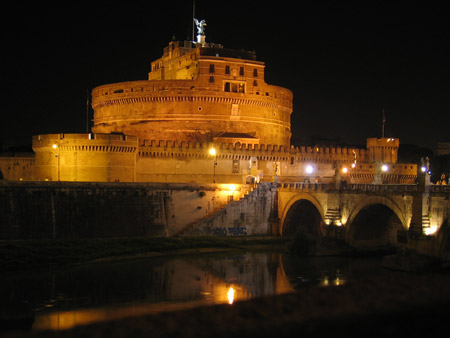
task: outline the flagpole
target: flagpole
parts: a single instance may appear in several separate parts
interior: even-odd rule
[[[195,15],[195,0],[193,0],[193,12],[192,17],[193,15],[192,20],[192,41],[195,41],[194,32],[195,28],[193,27],[195,27],[194,23]]]
[[[382,125],[382,138],[384,138],[384,134],[385,122],[385,113],[383,108],[383,112]]]
[[[87,87],[86,94],[86,133],[89,133],[89,90]]]

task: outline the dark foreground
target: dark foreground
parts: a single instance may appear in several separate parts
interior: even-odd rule
[[[361,283],[326,288],[310,287],[295,293],[269,297],[236,303],[232,305],[219,305],[166,313],[124,319],[119,321],[99,323],[66,331],[54,332],[5,332],[3,337],[167,337],[294,337],[359,337],[363,336],[382,337],[409,337],[420,334],[428,337],[446,334],[449,329],[447,321],[450,304],[450,275],[435,273],[391,280],[381,279],[367,280]]]
[[[109,322],[102,322],[65,331],[53,332],[10,331],[8,327],[31,327],[27,320],[18,318],[0,323],[0,337],[16,338],[35,337],[128,337],[214,337],[359,337],[363,336],[386,337],[409,337],[421,334],[430,337],[448,335],[449,328],[447,322],[450,311],[450,274],[447,269],[442,271],[418,269],[416,273],[409,273],[399,278],[378,277],[331,287],[308,286],[294,293],[237,302],[232,305],[225,304],[128,318]],[[125,258],[129,255],[182,251],[188,248],[199,250],[214,246],[229,249],[257,249],[260,245],[284,246],[276,239],[262,239],[227,241],[216,240],[214,244],[210,241],[182,239],[155,242],[148,241],[126,242],[84,242],[82,251],[79,243],[53,243],[37,250],[41,255],[33,258],[31,245],[18,242],[11,247],[3,243],[3,258],[12,269],[25,258],[20,265],[21,269],[76,264],[99,259],[114,252],[115,259]],[[55,252],[59,252],[59,259],[49,259]],[[389,264],[398,266],[398,260],[391,260]]]

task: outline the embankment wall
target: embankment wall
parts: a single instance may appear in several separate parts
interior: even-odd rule
[[[234,186],[232,191],[225,185],[168,184],[152,183],[145,184],[127,183],[51,182],[2,182],[0,186],[0,239],[32,239],[51,238],[60,239],[147,236],[170,236],[180,232],[188,225],[215,213],[233,200],[239,200],[252,187],[244,185]]]

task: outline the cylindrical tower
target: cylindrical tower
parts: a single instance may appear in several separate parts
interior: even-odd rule
[[[36,180],[61,181],[135,182],[135,175],[136,157],[138,145],[137,138],[133,136],[92,134],[49,134],[47,135],[37,135],[33,137],[33,149],[36,154],[35,162]]]
[[[225,133],[237,133],[248,136],[261,144],[289,145],[291,133],[290,126],[290,115],[292,111],[292,92],[287,89],[266,84],[264,80],[264,63],[255,61],[254,53],[243,51],[228,50],[216,45],[203,47],[194,45],[190,42],[171,42],[165,50],[163,57],[153,62],[149,80],[118,83],[96,87],[92,93],[92,106],[94,110],[94,123],[93,132],[98,133],[109,133],[116,132],[128,135],[135,135],[142,140],[166,140],[210,142]]]

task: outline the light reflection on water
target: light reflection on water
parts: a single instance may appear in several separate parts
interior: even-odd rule
[[[325,286],[339,286],[350,280],[365,277],[383,272],[377,261],[336,258],[303,258],[277,253],[247,253],[242,255],[207,254],[200,256],[157,258],[116,263],[93,264],[50,272],[14,274],[0,277],[0,293],[2,300],[0,307],[0,319],[28,315],[34,318],[32,330],[61,330],[96,322],[165,311],[170,311],[210,304],[232,304],[238,301],[258,297],[295,291],[309,284]]]

